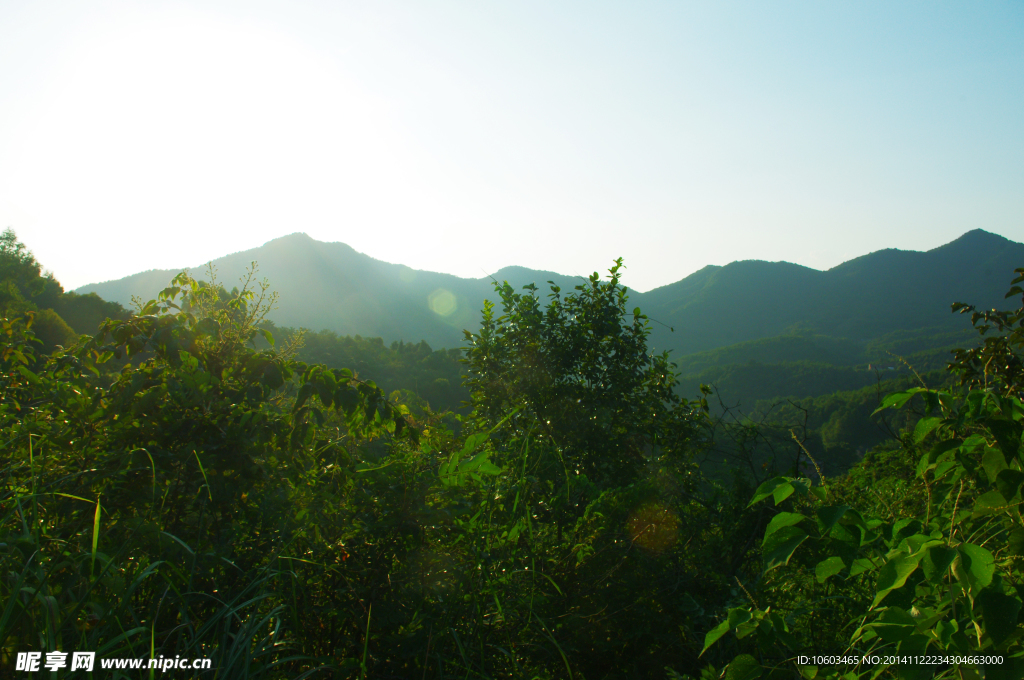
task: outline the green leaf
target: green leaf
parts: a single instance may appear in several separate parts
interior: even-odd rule
[[[300,387],[293,406],[293,411],[297,412],[313,394],[315,392],[315,388],[313,384],[307,382]]]
[[[872,414],[872,416],[887,408],[900,408],[917,393],[924,391],[923,388],[913,388],[906,391],[894,393],[889,395],[884,398],[881,404]]]
[[[502,470],[488,460],[488,452],[485,451],[478,454],[471,459],[463,462],[458,469],[459,473],[466,473],[475,471],[488,474],[499,474]]]
[[[989,491],[978,498],[973,505],[972,519],[1001,512],[1007,508],[1007,502],[1003,495],[997,491]]]
[[[784,477],[776,477],[766,481],[759,486],[755,493],[753,498],[748,505],[749,507],[775,493],[776,488],[789,483],[789,479]]]
[[[866,626],[875,632],[879,637],[888,642],[899,642],[908,638],[916,631],[916,623],[913,617],[906,611],[898,607],[890,607],[883,610],[877,622]]]
[[[934,629],[939,641],[943,647],[948,647],[953,634],[959,631],[959,626],[956,619],[950,620],[941,620],[935,625]]]
[[[1006,420],[989,418],[986,423],[989,430],[995,437],[998,447],[1001,449],[1007,460],[1012,460],[1017,457],[1018,451],[1020,446],[1021,434],[1019,424]]]
[[[919,443],[940,425],[942,424],[943,419],[939,417],[927,417],[918,421],[913,433],[913,439],[915,443]]]
[[[34,373],[24,366],[18,364],[17,368],[18,372],[24,377],[31,383],[35,385],[41,384],[39,377]]]
[[[484,442],[488,439],[488,432],[479,432],[468,436],[461,452],[462,457],[470,454]]]
[[[995,644],[999,645],[1013,634],[1016,630],[1018,617],[1021,607],[1021,600],[991,589],[986,589],[975,599],[975,610],[980,611],[984,624],[985,631],[992,639]]]
[[[701,655],[713,644],[730,630],[730,626],[727,619],[708,632],[705,636],[705,643],[701,653]]]
[[[725,671],[724,676],[724,680],[756,680],[762,676],[762,667],[753,656],[746,654],[740,654],[734,658]]]
[[[947,456],[948,452],[955,450],[964,443],[958,439],[943,440],[937,443],[931,448],[927,454],[927,459],[929,464],[933,464]]]
[[[742,607],[738,607],[729,610],[727,618],[705,635],[705,644],[701,652],[701,655],[714,643],[730,630],[750,620],[753,617],[750,611]]]
[[[766,572],[779,566],[787,564],[791,556],[798,546],[808,538],[808,533],[796,526],[786,526],[779,529],[766,538],[762,546],[762,553]]]
[[[819,530],[822,537],[827,536],[835,524],[851,509],[847,506],[844,505],[840,506],[830,506],[819,508],[817,511]]]
[[[846,566],[841,558],[837,556],[832,556],[820,562],[816,565],[815,572],[816,578],[819,583],[824,583],[827,579],[843,570]]]
[[[984,453],[982,459],[982,465],[988,477],[989,482],[995,484],[999,473],[1007,469],[1005,458],[1001,451],[994,447],[988,447]]]
[[[284,377],[280,367],[275,363],[269,363],[264,369],[263,374],[266,385],[271,389],[279,389],[284,383]],[[302,388],[306,388],[305,384]]]
[[[905,518],[897,521],[893,526],[892,533],[892,546],[898,546],[901,540],[918,533],[921,527],[921,520],[914,518]],[[912,550],[907,552],[914,552]]]
[[[766,528],[764,538],[762,542],[762,546],[766,543],[771,535],[782,528],[794,525],[805,519],[805,516],[799,513],[781,512],[773,517]]]
[[[852,562],[850,570],[850,576],[851,578],[860,574],[871,571],[877,568],[877,565],[867,558],[857,558]]]
[[[921,566],[927,580],[933,584],[937,584],[941,583],[943,578],[956,556],[956,550],[944,545],[936,545],[928,548],[925,553],[921,561]]]
[[[780,503],[793,492],[797,493],[801,496],[805,496],[812,487],[812,484],[810,480],[806,478],[797,478],[791,480],[790,483],[792,491],[786,493],[780,498],[778,491],[774,494],[776,505]]]
[[[994,571],[994,557],[987,549],[977,545],[964,543],[956,547],[961,557],[961,564],[965,572],[972,593],[978,593],[992,582]]]
[[[1010,555],[1020,556],[1024,556],[1024,527],[1017,526],[1012,529],[1008,541],[1008,551]]]
[[[907,579],[917,568],[924,553],[909,555],[903,553],[899,553],[884,564],[879,572],[878,580],[876,586],[876,594],[871,608],[876,607],[890,592],[905,585]]]
[[[1009,502],[1013,501],[1017,494],[1019,487],[1024,481],[1024,473],[1010,468],[1000,471],[995,481],[996,486],[1002,496]]]
[[[788,482],[775,488],[773,495],[773,500],[776,506],[783,502],[787,498],[794,493],[795,489],[793,482]]]

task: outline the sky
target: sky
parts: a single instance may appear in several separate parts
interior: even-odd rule
[[[321,241],[339,241],[380,260],[477,279],[510,264],[574,275],[607,269],[618,256],[626,260],[625,284],[642,292],[674,282],[709,264],[747,259],[784,260],[823,270],[880,248],[931,250],[976,227],[1024,242],[1024,3],[854,2],[409,2],[117,1],[63,2],[0,1],[0,228],[10,227],[67,289],[152,269],[192,267],[300,230]]]

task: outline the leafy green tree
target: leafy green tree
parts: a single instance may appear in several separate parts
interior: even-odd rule
[[[953,304],[953,311],[970,315],[972,325],[984,339],[981,345],[973,348],[956,350],[950,369],[959,376],[962,385],[973,388],[994,389],[1004,394],[1021,397],[1024,389],[1024,291],[1019,284],[1024,283],[1024,268],[1015,270],[1018,275],[1012,282],[1012,286],[1005,298],[1021,295],[1021,306],[1014,311],[992,310],[977,311],[976,306],[958,302]]]
[[[639,308],[627,311],[627,291],[620,283],[621,258],[612,266],[608,283],[601,281],[596,272],[564,300],[560,288],[552,283],[548,305],[542,306],[534,285],[526,286],[527,294],[515,292],[509,284],[494,284],[502,303],[502,314],[496,318],[493,305],[486,301],[479,334],[466,333],[468,384],[474,409],[472,418],[483,423],[496,423],[514,410],[511,420],[514,430],[532,433],[550,444],[568,475],[586,475],[600,487],[624,485],[637,478],[646,465],[663,457],[683,457],[698,430],[698,419],[704,402],[689,403],[674,392],[675,377],[666,352],[655,356],[648,351],[649,321]]]

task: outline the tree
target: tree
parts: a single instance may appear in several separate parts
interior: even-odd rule
[[[962,385],[972,388],[993,389],[1005,394],[1020,397],[1024,396],[1024,359],[1024,291],[1019,284],[1024,283],[1024,267],[1014,271],[1018,274],[1004,298],[1021,295],[1021,306],[1015,311],[992,310],[978,311],[975,306],[959,302],[952,304],[952,311],[971,315],[971,323],[984,339],[981,345],[966,350],[962,349],[955,350],[954,358],[949,366],[951,371],[958,375]]]
[[[507,282],[494,286],[502,301],[502,315],[495,319],[493,303],[485,302],[479,334],[466,331],[468,376],[475,420],[494,424],[513,411],[512,430],[531,431],[551,446],[567,474],[587,476],[600,487],[623,485],[636,478],[647,463],[663,457],[683,457],[696,432],[704,401],[690,402],[673,392],[676,379],[666,352],[655,356],[648,351],[649,321],[639,308],[627,312],[627,289],[620,284],[621,257],[609,271],[609,281],[601,281],[597,272],[563,299],[560,288],[551,282],[548,306],[542,307],[533,284],[524,287],[525,294],[515,292]]]

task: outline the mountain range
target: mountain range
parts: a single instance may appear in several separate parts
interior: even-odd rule
[[[1001,305],[1015,267],[1024,266],[1024,245],[978,229],[928,252],[889,249],[874,252],[822,271],[786,262],[740,261],[723,266],[708,266],[677,282],[643,293],[630,291],[630,306],[639,306],[654,322],[651,343],[656,349],[670,349],[677,357],[770,337],[812,333],[863,343],[897,332],[962,329],[963,321],[950,314],[950,303],[961,300],[986,308]],[[220,282],[230,287],[253,261],[281,297],[271,318],[280,325],[413,342],[424,340],[434,348],[461,346],[464,329],[475,330],[484,298],[496,300],[491,278],[470,279],[378,261],[342,243],[321,243],[300,232],[213,261]],[[151,270],[117,280],[83,286],[77,293],[94,292],[105,299],[129,305],[133,295],[149,300],[162,290],[179,270]],[[566,291],[583,282],[578,277],[509,266],[493,274],[493,280],[508,281],[517,288],[533,281],[545,293],[549,279]],[[205,266],[191,270],[193,275],[203,279]]]

